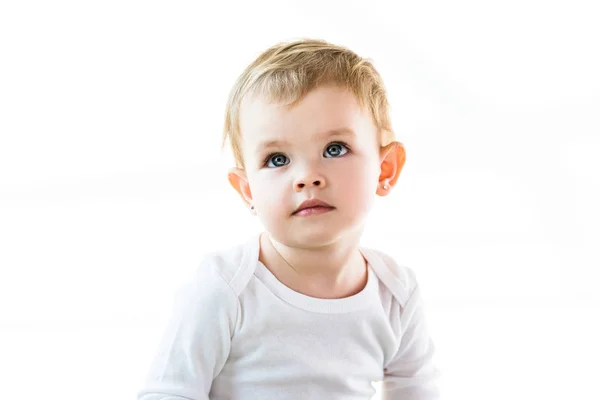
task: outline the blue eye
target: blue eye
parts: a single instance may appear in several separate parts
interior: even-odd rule
[[[285,155],[281,154],[275,154],[273,155],[268,157],[265,165],[271,168],[284,166],[285,165],[289,164],[289,160]]]
[[[333,143],[329,145],[328,145],[323,155],[329,158],[342,156],[348,152],[348,148],[345,144],[341,143]]]

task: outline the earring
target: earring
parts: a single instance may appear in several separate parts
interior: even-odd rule
[[[250,208],[250,210],[252,210],[253,211],[255,207],[252,205]]]
[[[388,190],[389,189],[389,185],[385,184],[384,184],[383,188],[384,190]]]

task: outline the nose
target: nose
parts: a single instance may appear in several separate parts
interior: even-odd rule
[[[301,178],[296,180],[294,184],[294,187],[297,193],[307,187],[311,187],[324,188],[326,185],[326,181],[324,177],[320,174],[314,173],[310,173]]]

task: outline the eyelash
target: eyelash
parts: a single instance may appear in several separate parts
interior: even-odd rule
[[[347,152],[347,153],[351,153],[351,149],[349,145],[346,143],[342,141],[337,141],[329,143],[328,143],[325,149],[329,146],[335,144],[340,145],[346,148]],[[264,159],[262,163],[263,167],[267,167],[269,162],[274,155],[284,154],[279,152],[275,152],[267,155]]]

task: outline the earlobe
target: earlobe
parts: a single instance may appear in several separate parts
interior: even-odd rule
[[[228,179],[231,185],[238,193],[246,205],[246,206],[250,207],[252,202],[252,195],[245,170],[238,168],[233,168],[229,170]]]
[[[406,156],[405,150],[403,144],[399,142],[393,142],[381,148],[380,153],[381,164],[380,168],[379,185],[376,192],[378,195],[383,196],[387,195],[396,183],[398,179],[405,162]]]

